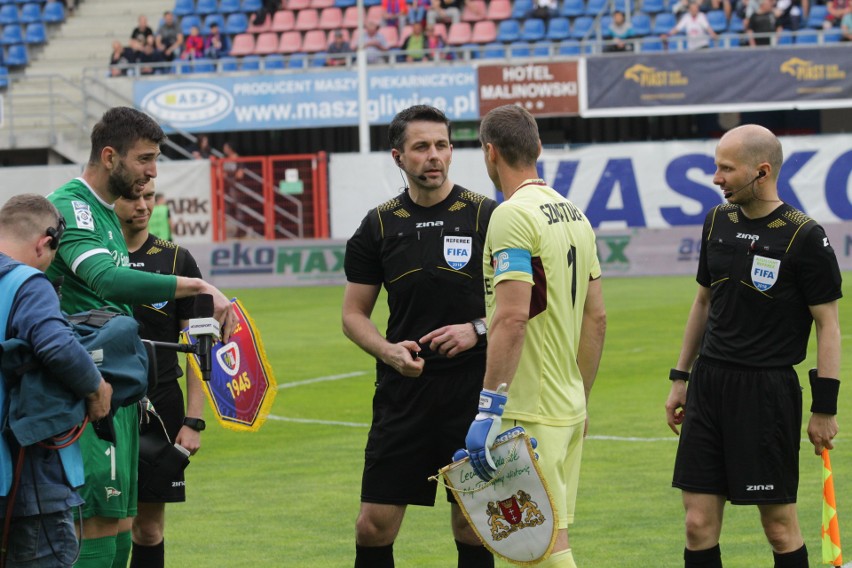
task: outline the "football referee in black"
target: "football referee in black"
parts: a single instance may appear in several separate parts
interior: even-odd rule
[[[799,525],[796,506],[803,393],[793,366],[804,360],[812,323],[816,323],[817,367],[810,372],[811,410],[807,433],[817,455],[832,447],[838,428],[835,418],[839,385],[841,339],[837,303],[841,295],[841,278],[836,257],[823,228],[808,216],[778,199],[777,182],[783,159],[781,143],[768,129],[755,125],[744,125],[727,132],[716,146],[714,183],[721,189],[727,202],[712,209],[705,219],[697,277],[698,291],[688,316],[683,343],[676,367],[669,372],[672,385],[666,405],[667,422],[676,435],[681,427],[672,486],[681,489],[685,513],[686,536],[685,567],[721,567],[720,536],[725,500],[737,505],[757,505],[764,531],[773,551],[775,568],[808,568],[808,556]]]

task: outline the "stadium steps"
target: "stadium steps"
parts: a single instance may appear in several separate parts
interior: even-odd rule
[[[145,14],[155,32],[163,12],[173,8],[174,0],[136,0],[131,3],[112,0],[84,0],[62,25],[50,30],[50,42],[42,47],[30,50],[30,63],[23,71],[12,76],[6,96],[6,115],[0,130],[0,149],[18,148],[23,149],[50,148],[61,157],[77,163],[84,163],[88,160],[89,131],[106,106],[130,103],[132,94],[132,80],[122,78],[106,79],[112,42],[115,38],[126,44],[140,14]],[[84,81],[87,92],[95,98],[84,96]],[[99,83],[104,83],[107,87],[99,89]]]

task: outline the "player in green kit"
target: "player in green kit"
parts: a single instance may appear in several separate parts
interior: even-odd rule
[[[132,317],[132,305],[186,297],[204,293],[214,297],[214,316],[221,322],[225,342],[237,323],[228,298],[202,279],[143,273],[129,269],[129,254],[112,204],[121,196],[132,198],[139,195],[149,180],[157,175],[156,163],[165,134],[153,119],[133,108],[117,107],[107,111],[93,129],[91,154],[83,174],[47,196],[67,220],[67,228],[47,275],[55,283],[61,280],[61,309],[69,314],[109,306]],[[81,493],[86,502],[82,510],[82,545],[77,566],[105,568],[126,566],[131,544],[130,533],[132,518],[136,513],[138,450],[138,411],[135,405],[116,409],[114,418],[115,444],[100,439],[90,425],[81,438],[86,478]]]
[[[539,466],[550,489],[560,529],[551,556],[537,566],[552,568],[575,568],[566,529],[573,520],[584,433],[587,425],[586,406],[602,353],[606,318],[593,228],[580,210],[537,177],[536,161],[542,149],[534,118],[520,106],[508,105],[492,110],[483,120],[479,132],[489,176],[506,200],[494,210],[486,238],[483,260],[486,310],[489,321],[485,379],[478,413],[467,434],[466,444],[474,469],[481,478],[490,480],[496,469],[489,451],[496,436],[504,430],[519,425],[538,440]]]

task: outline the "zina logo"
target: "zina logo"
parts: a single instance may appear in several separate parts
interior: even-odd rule
[[[194,127],[208,125],[221,120],[231,113],[234,107],[234,100],[230,93],[220,87],[211,84],[196,82],[170,84],[153,90],[144,97],[141,104],[142,109],[161,121],[167,122],[176,127]]]

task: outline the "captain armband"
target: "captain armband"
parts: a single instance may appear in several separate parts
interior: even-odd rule
[[[812,396],[811,412],[823,414],[836,415],[837,411],[837,402],[840,384],[839,380],[831,378],[819,377],[816,369],[809,370],[809,378]]]
[[[670,369],[669,378],[670,381],[674,381],[679,380],[688,381],[690,376],[689,372],[676,369]]]

